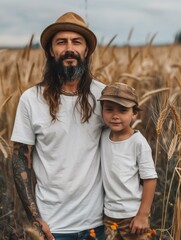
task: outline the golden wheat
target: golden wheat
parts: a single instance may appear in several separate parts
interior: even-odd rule
[[[161,219],[159,223],[162,226],[157,226],[161,234],[175,240],[179,239],[180,216],[178,212],[180,209],[180,194],[179,190],[180,184],[180,163],[174,166],[172,171],[169,175],[169,164],[174,164],[174,160],[180,158],[180,145],[181,124],[180,120],[181,110],[179,104],[181,84],[180,76],[181,70],[181,61],[180,57],[181,51],[180,46],[173,45],[167,46],[152,46],[155,34],[146,46],[140,47],[133,47],[128,44],[123,47],[111,46],[115,37],[112,38],[106,47],[99,46],[94,53],[91,65],[91,71],[95,77],[106,84],[117,81],[121,82],[125,82],[135,88],[140,99],[139,104],[143,109],[135,121],[132,126],[141,130],[152,147],[156,167],[158,171],[162,168],[166,171],[163,178],[159,177],[160,181],[163,181],[162,189],[156,190],[164,198],[161,204],[156,197],[154,204],[155,208],[158,201],[162,210],[157,217]],[[41,49],[32,49],[33,35],[28,45],[23,49],[6,49],[0,51],[1,64],[0,69],[0,135],[1,139],[0,144],[0,168],[7,171],[7,166],[11,153],[11,145],[10,138],[15,115],[16,109],[20,95],[24,90],[41,81],[43,65],[45,61],[44,54]],[[19,210],[19,199],[14,194],[14,208],[18,217],[16,230],[19,227],[18,223],[24,221],[19,218],[25,219]],[[175,202],[172,200],[174,207],[174,214],[169,213],[169,201],[174,194]],[[27,238],[31,236],[32,239],[37,239],[32,229],[25,228]],[[167,226],[171,218],[173,222],[172,226]],[[131,37],[133,29],[128,36],[128,43]],[[14,191],[14,186],[11,182],[11,190]],[[176,196],[174,191],[175,187],[177,189]],[[173,181],[177,175],[177,181]],[[171,186],[168,188],[168,181]]]

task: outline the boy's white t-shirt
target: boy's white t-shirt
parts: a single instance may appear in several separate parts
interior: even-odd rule
[[[88,123],[81,123],[80,112],[74,108],[77,96],[67,96],[61,95],[61,105],[58,114],[58,120],[52,123],[49,111],[49,107],[36,87],[32,87],[24,92],[20,99],[18,107],[13,131],[11,139],[13,141],[36,146],[33,157],[33,166],[36,176],[37,181],[36,188],[36,201],[42,218],[49,226],[52,233],[69,233],[84,230],[102,225],[103,203],[103,196],[102,181],[100,169],[100,153],[99,142],[103,124],[101,113],[101,108],[100,103],[96,101],[96,107],[95,112],[90,118]],[[100,96],[102,90],[105,86],[101,83],[93,80],[91,87],[91,91],[97,100]]]
[[[101,141],[101,160],[103,183],[105,189],[105,193],[104,212],[108,217],[117,218],[127,218],[132,217],[136,215],[140,206],[142,194],[142,186],[140,183],[140,179],[152,179],[157,178],[157,174],[155,170],[154,163],[152,157],[151,149],[149,145],[143,135],[138,131],[137,131],[129,138],[125,140],[116,142],[110,140],[110,129],[105,129],[102,134]]]

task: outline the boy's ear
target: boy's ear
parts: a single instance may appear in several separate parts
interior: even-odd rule
[[[137,112],[134,112],[132,117],[133,121],[136,117],[137,115]]]

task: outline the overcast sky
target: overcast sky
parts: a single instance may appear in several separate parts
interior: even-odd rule
[[[90,29],[96,34],[99,43],[108,43],[116,34],[117,36],[113,43],[121,45],[127,43],[129,32],[133,29],[132,37],[129,43],[134,45],[147,43],[152,36],[156,33],[154,41],[155,44],[173,43],[176,33],[181,31],[181,0],[50,0],[0,0],[0,46],[4,45],[9,46],[25,46],[29,41],[33,33],[35,35],[34,42],[39,42],[39,37],[44,28],[54,22],[61,15],[69,11],[74,11],[83,17],[88,24]]]

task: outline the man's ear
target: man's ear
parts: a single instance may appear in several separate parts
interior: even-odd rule
[[[87,46],[85,52],[85,57],[87,57],[89,49],[88,48]]]
[[[54,53],[53,52],[52,47],[50,47],[50,54],[53,58],[54,57]]]

